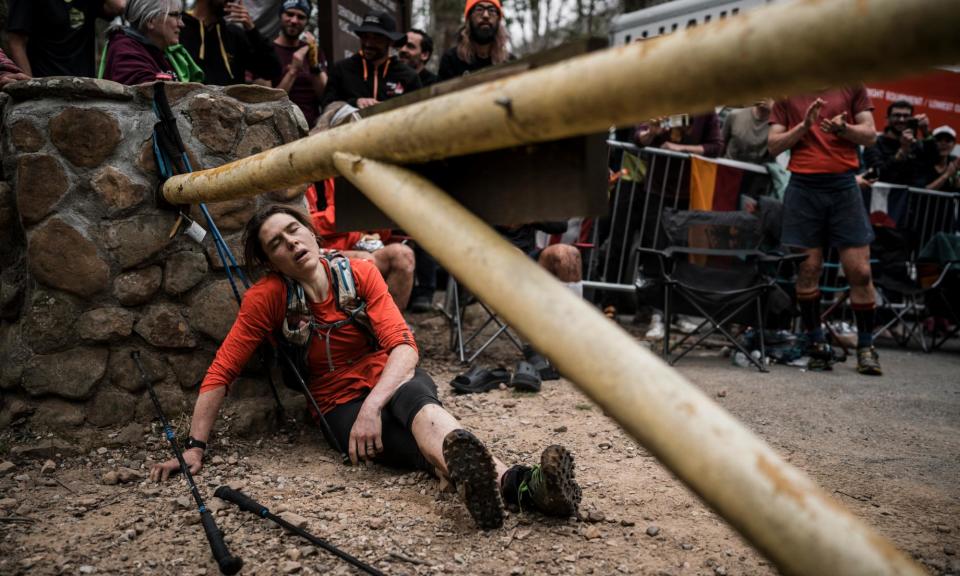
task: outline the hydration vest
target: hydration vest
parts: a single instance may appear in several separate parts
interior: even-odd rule
[[[330,339],[331,333],[349,324],[355,324],[367,337],[373,349],[378,349],[379,345],[368,314],[366,301],[358,295],[349,259],[339,252],[330,252],[322,256],[331,274],[331,288],[337,309],[346,314],[347,318],[331,323],[320,323],[311,311],[302,286],[294,280],[284,277],[287,292],[285,316],[278,338],[278,344],[292,359],[300,378],[290,372],[291,368],[286,364],[281,364],[284,384],[297,391],[303,391],[300,381],[309,382],[310,369],[307,356],[312,339],[316,335],[324,339],[327,355],[328,371],[332,372],[337,369],[331,356]]]

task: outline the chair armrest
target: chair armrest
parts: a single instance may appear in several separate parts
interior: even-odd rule
[[[750,249],[721,249],[680,247],[672,246],[663,250],[664,256],[669,257],[676,255],[724,256],[729,257],[737,257],[745,259],[754,258],[762,258],[767,255],[760,250]]]
[[[645,254],[650,255],[660,256],[662,257],[667,255],[665,251],[652,248],[640,247],[636,247],[635,249],[637,253]]]
[[[804,253],[798,253],[782,255],[783,254],[773,254],[765,253],[761,260],[764,262],[775,263],[798,262],[802,262],[808,258],[808,254]]]

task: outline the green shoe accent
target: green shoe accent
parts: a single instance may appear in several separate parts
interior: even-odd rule
[[[519,502],[531,502],[536,509],[545,514],[562,517],[575,516],[578,512],[581,496],[581,490],[575,479],[573,457],[567,449],[558,445],[552,445],[545,449],[541,457],[541,463],[533,467],[521,483],[518,492]]]

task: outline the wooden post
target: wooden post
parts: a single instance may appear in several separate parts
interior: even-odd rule
[[[922,569],[879,534],[850,513],[697,388],[639,344],[620,327],[573,294],[474,215],[429,182],[409,170],[339,152],[333,157],[337,169],[483,301],[490,305],[637,440],[787,574],[830,575],[862,575],[923,574]]]

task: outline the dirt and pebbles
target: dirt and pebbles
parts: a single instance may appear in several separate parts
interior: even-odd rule
[[[581,519],[548,519],[533,513],[510,514],[503,529],[478,533],[455,494],[440,491],[438,481],[424,474],[373,467],[343,467],[311,429],[302,427],[253,440],[234,437],[223,421],[197,481],[233,552],[244,560],[243,574],[355,574],[346,564],[273,525],[213,497],[214,488],[229,483],[335,545],[391,574],[633,574],[678,575],[771,574],[777,570],[567,381],[547,382],[542,392],[533,396],[503,389],[480,395],[454,397],[446,384],[460,369],[445,347],[447,333],[440,318],[415,318],[424,366],[438,380],[445,405],[507,462],[532,462],[546,445],[560,442],[573,450],[584,497]],[[932,356],[884,349],[885,377],[872,380],[857,376],[848,364],[831,373],[813,374],[778,366],[768,376],[736,367],[709,350],[681,364],[679,369],[861,518],[873,525],[934,574],[960,574],[960,433],[960,353],[955,348]],[[156,424],[143,422],[80,454],[69,454],[69,438],[55,441],[21,426],[0,432],[0,574],[217,574],[194,507],[182,479],[156,485],[145,478],[150,463],[169,456]],[[483,362],[513,364],[518,354],[500,345]],[[186,415],[176,419],[185,432]]]

